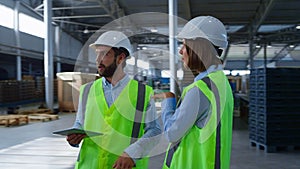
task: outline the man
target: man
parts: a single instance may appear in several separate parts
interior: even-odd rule
[[[72,134],[67,136],[67,140],[71,145],[76,146],[83,140],[79,156],[76,164],[76,168],[85,169],[102,169],[115,168],[119,169],[126,168],[137,168],[146,169],[148,164],[146,156],[158,141],[158,137],[154,137],[161,133],[160,127],[156,119],[156,111],[154,101],[151,97],[153,92],[151,87],[143,85],[134,80],[131,80],[127,74],[123,70],[126,64],[126,58],[130,57],[131,46],[130,42],[126,35],[121,32],[115,31],[109,31],[102,34],[90,47],[96,50],[97,57],[96,61],[99,74],[102,78],[82,86],[80,93],[80,100],[76,120],[74,126],[81,129],[104,133],[103,135],[91,137],[81,134]]]

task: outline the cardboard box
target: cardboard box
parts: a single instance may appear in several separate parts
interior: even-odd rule
[[[97,74],[93,74],[77,72],[64,72],[60,73],[57,73],[58,85],[58,98],[59,110],[60,112],[67,111],[77,111],[78,104],[79,98],[79,92],[81,85],[82,85],[95,80],[98,76]]]

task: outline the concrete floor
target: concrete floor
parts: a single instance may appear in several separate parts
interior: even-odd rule
[[[61,119],[48,122],[37,122],[26,125],[9,127],[0,126],[0,136],[2,137],[0,140],[0,169],[50,169],[72,169],[77,157],[78,149],[69,147],[64,137],[54,136],[50,133],[55,130],[66,128],[71,126],[75,117],[75,113],[67,113],[65,114],[59,114]],[[300,169],[300,150],[285,150],[274,153],[265,153],[264,151],[250,145],[248,137],[247,124],[239,118],[234,118],[234,125],[232,149],[231,164],[231,169]],[[159,154],[150,158],[149,169],[157,169],[161,168],[164,158],[164,154]],[[157,149],[164,149],[158,146]]]

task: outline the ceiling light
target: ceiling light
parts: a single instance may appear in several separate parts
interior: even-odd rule
[[[83,32],[84,33],[86,34],[90,32],[89,31],[86,27]]]
[[[155,33],[159,31],[155,28],[153,28],[149,30],[153,33]]]
[[[300,29],[300,25],[298,25],[297,24],[296,29]]]

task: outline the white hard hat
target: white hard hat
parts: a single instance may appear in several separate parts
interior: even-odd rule
[[[128,51],[129,55],[130,56],[132,49],[131,43],[130,42],[128,38],[124,33],[117,31],[108,31],[104,33],[94,42],[94,43],[90,45],[90,47],[95,48],[99,45],[103,45],[118,48],[124,48]]]
[[[210,16],[201,16],[194,18],[187,23],[183,28],[181,32],[178,34],[177,38],[180,39],[187,39],[204,38],[208,40],[213,44],[218,47],[222,48],[226,48],[228,44],[227,37],[227,33],[225,27],[221,21],[214,17]]]

